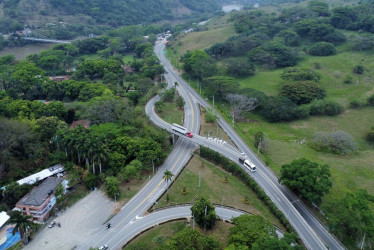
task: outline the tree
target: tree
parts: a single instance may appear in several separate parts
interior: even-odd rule
[[[15,88],[18,92],[22,93],[26,93],[32,88],[37,85],[42,83],[43,80],[42,77],[44,75],[44,71],[39,68],[33,63],[25,60],[18,63],[15,67],[15,71],[12,73],[11,78],[14,83]]]
[[[195,50],[191,52],[190,51],[185,54],[182,59],[183,63],[183,68],[186,72],[188,74],[195,78],[200,79],[200,80],[206,77],[209,77],[215,74],[217,70],[215,62],[213,61],[205,51],[197,50]]]
[[[191,211],[195,221],[201,228],[203,227],[209,229],[213,228],[216,222],[217,216],[216,217],[215,207],[211,204],[209,200],[204,197],[201,197],[198,201],[197,200],[191,208]]]
[[[210,94],[216,96],[214,97],[220,100],[221,100],[228,94],[237,92],[239,88],[239,83],[235,79],[231,77],[219,76],[211,76],[213,77],[204,78],[203,82],[206,87],[209,91]]]
[[[225,98],[230,103],[231,107],[231,112],[234,120],[242,120],[245,113],[248,113],[256,108],[256,102],[257,102],[256,98],[251,98],[241,94],[227,94]]]
[[[339,114],[343,112],[344,109],[343,108],[340,104],[331,100],[313,100],[310,104],[309,106],[310,110],[310,115],[325,115],[334,116]]]
[[[160,249],[171,250],[187,249],[214,250],[222,249],[221,243],[210,236],[204,234],[197,230],[195,230],[188,228],[179,233],[171,239],[166,242]]]
[[[67,124],[63,121],[59,120],[58,117],[54,116],[49,116],[51,117],[42,117],[36,120],[35,122],[34,131],[36,131],[39,135],[40,140],[45,142],[49,142],[56,136],[56,132],[61,129],[67,129]]]
[[[37,227],[36,224],[31,221],[32,216],[28,215],[23,215],[20,211],[14,210],[8,213],[10,217],[9,222],[11,224],[16,224],[12,232],[13,236],[18,230],[19,232],[22,240],[25,245],[28,244],[28,231],[27,233],[28,228],[32,229]]]
[[[61,182],[55,189],[54,192],[56,198],[56,202],[57,206],[61,206],[61,205],[65,198],[65,192],[64,194],[65,190],[64,187]]]
[[[308,160],[304,158],[292,161],[290,164],[284,164],[281,169],[281,173],[280,182],[288,187],[298,195],[301,199],[305,199],[316,204],[320,204],[323,196],[329,192],[332,186],[332,182],[330,179],[331,174],[328,165],[320,165],[314,162]]]
[[[183,110],[185,103],[184,99],[180,96],[179,95],[176,101],[176,103],[179,109]]]
[[[370,35],[371,36],[365,35],[355,35],[355,36],[350,38],[350,41],[354,50],[360,50],[358,51],[368,50],[372,49],[374,46],[374,36]]]
[[[97,176],[92,173],[88,171],[87,171],[86,175],[83,179],[84,184],[85,184],[88,189],[92,189],[96,187],[97,185],[98,187],[99,181],[98,176]]]
[[[208,108],[206,111],[205,117],[205,121],[208,123],[213,123],[217,121],[218,119],[218,117],[212,109]]]
[[[7,205],[10,208],[14,207],[18,201],[32,189],[32,186],[27,184],[20,185],[16,182],[12,182],[6,186],[6,188],[3,192],[3,200]]]
[[[255,67],[252,63],[245,60],[233,59],[231,60],[226,61],[227,73],[231,75],[238,76],[245,76],[254,75],[255,71]]]
[[[125,167],[120,169],[119,178],[124,181],[128,181],[132,178],[135,177],[140,178],[140,172],[143,168],[143,164],[138,160],[133,160]]]
[[[164,177],[163,177],[167,184],[167,191],[169,191],[169,184],[168,186],[169,181],[171,181],[173,176],[175,175],[169,170],[165,170],[164,173]]]
[[[291,30],[282,30],[275,36],[282,38],[285,44],[285,45],[290,46],[298,46],[300,43],[301,39],[299,35],[295,32]]]
[[[336,54],[336,50],[333,44],[332,43],[324,42],[316,42],[318,43],[314,43],[309,50],[309,54],[311,55],[318,56],[328,56]]]
[[[330,16],[330,13],[328,9],[328,4],[324,2],[320,1],[313,0],[313,1],[308,2],[308,8],[313,11],[317,12],[319,16],[323,16],[326,17]]]
[[[283,84],[280,95],[286,97],[298,105],[303,104],[307,104],[311,102],[312,100],[317,99],[322,99],[326,96],[325,90],[321,88],[315,84],[311,82],[305,81],[299,81],[301,82]]]
[[[351,152],[358,150],[358,145],[355,140],[351,135],[346,132],[342,131],[335,131],[330,133],[328,132],[318,132],[314,133],[312,141],[311,146],[317,150],[329,152],[337,154],[345,155]]]
[[[337,235],[339,239],[344,240],[343,242],[348,242],[352,245],[356,245],[358,241],[363,249],[368,248],[374,244],[374,214],[371,208],[374,202],[374,196],[368,194],[367,190],[361,189],[356,191],[347,193],[345,197],[341,199],[334,199],[327,204],[326,203],[327,209],[324,211],[332,211],[328,213],[328,224],[331,231]]]
[[[310,81],[319,82],[321,75],[312,69],[295,67],[291,67],[286,69],[282,72],[281,77],[283,80],[296,81]]]
[[[252,244],[252,249],[255,250],[261,250],[265,249],[270,250],[290,250],[294,249],[301,250],[304,248],[296,244],[297,236],[295,233],[288,233],[290,234],[285,234],[283,238],[279,239],[278,237],[268,237],[262,238],[254,242],[253,246]]]
[[[363,74],[364,72],[364,67],[361,65],[356,65],[353,69],[353,73],[358,74]]]
[[[153,81],[151,79],[147,78],[139,78],[141,79],[137,79],[135,83],[135,86],[139,92],[143,95],[144,95],[155,85]]]
[[[262,49],[270,54],[274,61],[276,67],[286,67],[293,66],[298,62],[299,58],[299,56],[297,52],[293,49],[287,46],[282,42],[276,40],[263,44]]]
[[[254,243],[259,240],[263,239],[266,237],[277,237],[276,235],[274,226],[268,221],[263,218],[262,216],[258,215],[250,215],[246,214],[232,219],[234,227],[230,228],[230,233],[228,238],[229,244],[229,248],[236,249],[251,249]]]
[[[267,148],[269,143],[267,137],[263,132],[259,131],[255,133],[255,140],[254,145],[258,150],[259,152],[263,153],[266,149]]]
[[[273,122],[284,121],[288,121],[296,119],[300,117],[301,117],[300,112],[300,111],[297,106],[297,105],[287,98],[282,96],[271,96],[266,99],[262,106],[261,113],[268,121]]]
[[[119,188],[120,182],[116,177],[112,176],[109,176],[105,178],[105,188],[106,192],[109,197],[116,197],[114,196],[119,195]]]

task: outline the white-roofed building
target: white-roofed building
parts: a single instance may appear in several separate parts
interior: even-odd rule
[[[6,223],[10,218],[10,217],[7,213],[3,211],[4,212],[0,212],[0,232],[1,230]]]
[[[63,168],[62,164],[57,164],[57,165],[50,167],[39,172],[29,176],[17,181],[18,184],[20,185],[25,184],[29,184],[31,185],[41,180],[43,180],[49,177],[62,172],[64,171],[64,166]]]

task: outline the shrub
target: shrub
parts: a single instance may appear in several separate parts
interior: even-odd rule
[[[343,107],[339,104],[333,101],[329,100],[315,100],[310,103],[310,115],[325,115],[334,116],[339,114],[343,112]]]
[[[208,123],[213,123],[217,121],[218,117],[213,111],[214,110],[208,109],[205,115],[205,121]]]
[[[368,105],[373,106],[374,106],[374,94],[368,98],[367,103]]]
[[[336,54],[336,50],[334,45],[332,43],[324,42],[317,42],[309,49],[309,53],[310,55],[319,56],[328,56]]]
[[[350,103],[350,108],[356,109],[361,107],[363,105],[357,100],[352,100]]]
[[[299,81],[313,81],[317,82],[320,80],[321,76],[320,74],[310,69],[304,68],[293,67],[285,69],[281,75],[282,80]]]
[[[314,62],[314,68],[317,69],[321,69],[321,64],[318,62]]]
[[[361,65],[356,65],[353,69],[353,73],[358,74],[363,74],[364,72],[364,67]]]
[[[372,143],[374,143],[374,130],[373,129],[367,133],[365,137],[366,140]]]
[[[329,152],[337,154],[341,154],[344,155],[354,151],[358,150],[358,146],[354,139],[351,135],[346,132],[342,131],[336,131],[331,133],[327,132],[316,132],[313,137],[314,137],[310,145],[317,150]]]
[[[322,99],[326,96],[325,90],[321,88],[312,82],[304,81],[302,82],[289,83],[282,86],[282,89],[280,95],[284,96],[291,100],[293,102],[298,105],[303,104],[307,104],[311,102],[312,100],[317,99]]]
[[[352,75],[346,75],[343,82],[346,84],[352,84],[353,83],[353,79]]]

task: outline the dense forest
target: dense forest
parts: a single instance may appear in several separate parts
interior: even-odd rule
[[[43,28],[47,25],[49,29],[59,32],[67,31],[88,34],[87,32],[98,34],[99,31],[109,27],[117,27],[125,25],[142,24],[163,20],[167,20],[179,18],[184,18],[192,14],[196,14],[216,11],[220,8],[215,1],[211,0],[196,1],[192,0],[184,0],[176,1],[164,0],[150,1],[151,0],[135,1],[110,0],[105,2],[96,0],[80,1],[60,1],[50,0],[44,1],[4,0],[0,6],[1,11],[3,14],[0,18],[0,29],[3,34],[23,29],[24,24],[36,28]]]

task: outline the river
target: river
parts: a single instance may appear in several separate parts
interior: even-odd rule
[[[56,44],[54,43],[39,43],[37,44],[29,44],[25,46],[21,47],[8,48],[4,48],[4,49],[0,51],[0,57],[6,55],[13,54],[17,60],[25,59],[28,55],[33,54],[39,54],[42,50],[46,50],[52,46]]]

